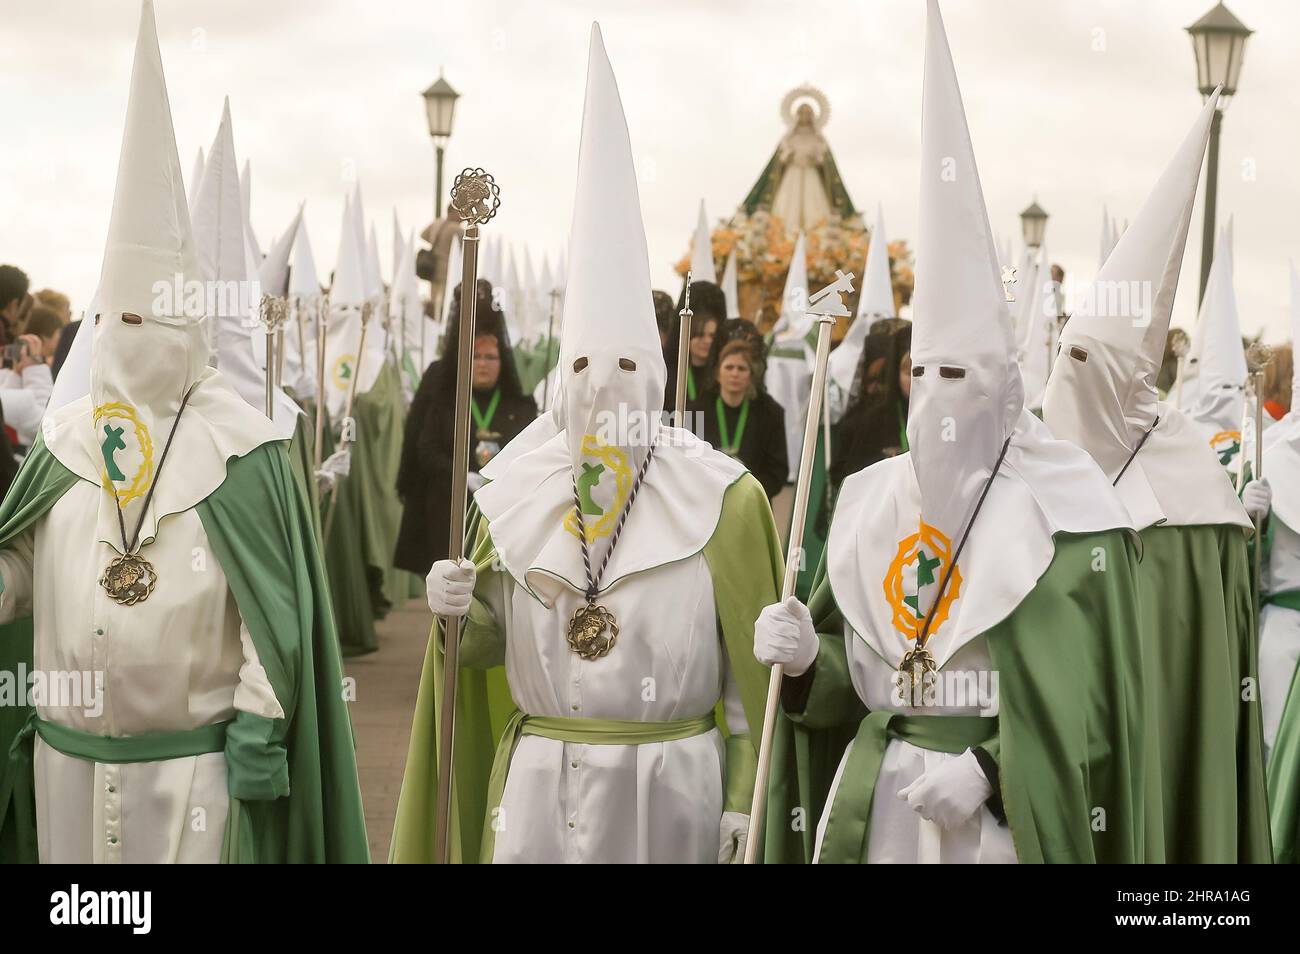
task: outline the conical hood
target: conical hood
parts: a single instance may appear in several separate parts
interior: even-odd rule
[[[1217,99],[1216,94],[1208,100],[1132,224],[1107,257],[1091,289],[1075,309],[1064,329],[1043,406],[1044,419],[1057,437],[1071,441],[1089,452],[1111,479],[1115,479],[1157,417],[1159,396],[1156,380],[1160,369],[1203,159]]]
[[[717,282],[715,265],[713,257],[711,236],[704,202],[701,198],[696,229],[692,243],[691,266],[693,281]]]
[[[244,220],[247,243],[255,264],[260,262],[262,251],[251,224],[251,164],[249,160],[245,160],[242,172],[239,178],[242,203],[242,213]]]
[[[204,150],[199,146],[189,183],[188,194],[188,203],[192,216],[205,165]]]
[[[647,248],[630,137],[614,73],[606,54],[598,23],[592,26],[575,195],[569,242],[569,270],[561,331],[562,381],[570,456],[591,519],[620,506],[628,490],[623,476],[638,469],[658,431],[663,407],[666,371],[654,314]],[[619,480],[598,478],[601,473]]]
[[[237,169],[229,98],[223,103],[223,110],[217,133],[209,152],[194,211],[194,227],[197,245],[204,272],[210,280],[243,281],[247,279],[246,233],[242,216],[241,182]]]
[[[735,250],[733,249],[728,256],[724,270],[721,285],[726,305],[727,319],[741,318],[738,289],[738,276]]]
[[[279,297],[287,297],[290,259],[302,217],[302,205],[286,231],[271,247],[259,270],[259,276],[263,293]]]
[[[832,353],[829,360],[829,372],[837,387],[846,394],[850,392],[870,326],[881,319],[897,317],[887,249],[888,241],[881,207],[878,203],[875,222],[871,232],[862,288],[856,318],[838,347]]]
[[[780,313],[771,333],[774,339],[779,341],[802,340],[816,319],[807,315],[808,289],[806,250],[806,237],[801,231],[796,240],[783,291]]]
[[[91,372],[91,393],[96,407],[110,403],[129,404],[138,415],[160,421],[172,418],[183,396],[202,374],[208,357],[201,296],[190,296],[190,289],[204,278],[193,237],[151,2],[145,1],[142,8],[113,204],[97,300],[97,314],[91,318],[95,336]]]
[[[1240,432],[1244,403],[1244,386],[1248,372],[1243,347],[1232,270],[1231,223],[1219,236],[1203,303],[1204,319],[1198,330],[1201,336],[1197,349],[1199,387],[1196,402],[1190,405],[1189,416],[1213,433]]]
[[[907,429],[912,462],[921,492],[922,519],[955,541],[1023,408],[1023,392],[1000,273],[957,78],[937,2],[929,0],[923,89],[921,190],[911,351],[913,374]]]
[[[393,251],[392,266],[392,285],[397,284],[401,262],[401,258],[406,252],[407,242],[402,233],[396,208],[393,208],[393,224],[392,247]]]
[[[313,300],[321,294],[321,287],[305,221],[305,205],[299,210],[298,225],[294,235],[292,254],[292,266],[289,278],[288,294],[292,298],[300,298],[304,300]]]
[[[365,269],[366,291],[367,299],[376,302],[382,300],[384,291],[381,266],[379,256],[377,235],[375,227],[371,222],[366,249]]]
[[[357,242],[358,234],[354,221],[355,207],[346,197],[339,235],[339,242],[335,268],[330,293],[331,309],[349,306],[357,308],[366,300],[362,254]]]
[[[1023,288],[1016,307],[1022,308],[1017,325],[1019,337],[1018,357],[1025,398],[1025,406],[1033,410],[1041,408],[1047,383],[1055,352],[1058,307],[1057,298],[1059,287],[1052,275],[1050,258],[1045,243],[1038,251],[1037,260],[1032,268],[1030,280]]]

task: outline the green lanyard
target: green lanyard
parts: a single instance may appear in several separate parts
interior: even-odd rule
[[[688,399],[692,401],[696,399],[696,388],[693,373],[693,369],[688,365],[688,380],[687,385]]]
[[[476,398],[471,401],[471,410],[478,430],[484,432],[490,432],[491,424],[501,396],[499,387],[494,391],[485,413],[480,412]]]
[[[738,455],[746,424],[750,403],[747,399],[742,403],[738,421],[734,444],[732,442],[729,435],[723,401],[719,395],[715,402],[715,406],[720,435],[721,450],[725,453],[734,457]]]
[[[907,435],[907,421],[900,401],[896,406],[899,423],[899,427],[900,453],[909,451],[909,445]]]

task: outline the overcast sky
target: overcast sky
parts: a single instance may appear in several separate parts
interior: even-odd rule
[[[922,0],[547,0],[383,0],[157,0],[158,26],[183,167],[189,175],[197,148],[211,145],[225,94],[231,96],[236,152],[253,163],[252,224],[264,248],[286,226],[301,199],[321,272],[333,267],[344,189],[358,175],[388,272],[394,207],[405,229],[432,219],[432,150],[419,94],[442,69],[461,94],[446,168],[482,164],[502,183],[503,207],[494,231],[554,256],[564,241],[570,215],[590,20],[600,20],[631,128],[655,285],[677,292],[671,265],[685,253],[701,197],[714,220],[731,214],[755,180],[783,132],[778,105],[789,88],[811,82],[827,94],[833,111],[826,132],[851,197],[861,210],[882,202],[890,237],[914,240],[917,214],[920,94],[925,4]],[[1074,279],[1085,280],[1096,270],[1103,203],[1119,218],[1132,217],[1201,105],[1186,27],[1213,6],[1206,0],[947,0],[942,5],[995,231],[1018,236],[1018,213],[1035,196],[1049,213],[1048,248]],[[34,284],[66,290],[80,309],[96,283],[109,216],[139,5],[135,0],[0,0],[0,99],[5,117],[0,148],[0,260],[24,267]],[[1234,213],[1236,284],[1243,330],[1266,329],[1270,340],[1289,337],[1288,259],[1300,259],[1300,184],[1294,171],[1300,144],[1300,5],[1280,0],[1231,0],[1231,10],[1252,28],[1239,90],[1224,118],[1218,213]],[[1200,258],[1199,204],[1174,317],[1178,325],[1193,320]]]

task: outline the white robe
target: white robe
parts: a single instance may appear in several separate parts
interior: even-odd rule
[[[920,817],[897,793],[929,770],[960,756],[924,749],[903,740],[891,738],[887,744],[875,786],[871,812],[867,863],[943,863],[974,864],[1013,863],[1017,861],[1009,827],[998,823],[985,804],[960,827],[946,830]],[[996,711],[982,712],[977,700],[971,706],[915,707],[899,705],[893,688],[897,667],[889,665],[844,623],[851,679],[856,692],[867,708],[930,717],[990,715]],[[995,674],[982,634],[963,645],[943,666],[940,673],[973,673],[977,679]],[[851,742],[841,759],[817,830],[815,864],[819,859],[827,819],[853,746]]]
[[[69,705],[37,705],[39,718],[78,730],[114,736],[183,731],[231,719],[237,709],[272,719],[285,714],[275,697],[195,509],[162,518],[157,538],[139,551],[159,572],[156,588],[145,601],[129,607],[112,601],[97,580],[117,551],[96,539],[102,489],[81,479],[0,558],[5,590],[0,600],[0,623],[30,613],[35,605],[34,667],[43,673],[97,673],[103,690]],[[219,862],[228,810],[225,755],[220,752],[147,763],[113,764],[85,761],[59,753],[38,738],[34,746],[39,858],[42,863]]]
[[[1300,612],[1275,604],[1264,605],[1260,619],[1259,662],[1261,714],[1266,758],[1271,753],[1300,659]],[[1300,589],[1300,534],[1285,523],[1274,513],[1271,518],[1274,522],[1272,549],[1268,565],[1263,568],[1262,590],[1265,594]]]
[[[525,713],[542,716],[662,722],[695,718],[711,712],[725,691],[725,718],[733,734],[748,731],[738,687],[732,677],[717,624],[712,577],[702,553],[618,580],[597,600],[615,615],[621,630],[608,656],[588,663],[570,651],[566,637],[568,620],[582,601],[581,594],[566,584],[550,610],[503,572],[481,574],[475,595],[491,609],[504,645],[506,672],[514,703]],[[696,737],[636,746],[570,743],[524,735],[514,752],[496,824],[493,863],[717,863],[724,794],[724,747],[717,728]],[[477,652],[498,657],[501,647],[471,647],[468,636],[462,651],[466,665]]]

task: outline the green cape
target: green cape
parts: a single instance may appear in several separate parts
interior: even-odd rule
[[[1154,789],[1148,804],[1148,861],[1176,863],[1267,862],[1271,860],[1257,667],[1258,659],[1255,617],[1251,602],[1250,567],[1245,536],[1236,525],[1152,527],[1142,531],[1143,555],[1138,577],[1142,604],[1146,698],[1151,706],[1149,744],[1158,756],[1149,763]]]
[[[727,489],[718,526],[703,551],[713,580],[719,627],[742,697],[747,720],[755,737],[762,725],[768,673],[753,657],[753,624],[762,608],[778,600],[784,565],[766,494],[753,475],[745,474]],[[478,861],[483,848],[489,777],[497,744],[515,708],[502,665],[485,670],[462,666],[458,677],[455,764],[451,834],[451,859],[454,863]],[[435,620],[424,662],[389,860],[400,864],[433,862],[433,838],[437,785],[438,696],[443,670],[440,622]],[[744,736],[728,738],[728,808],[750,804],[755,757],[752,745],[737,744]],[[487,524],[474,510],[468,523],[467,538],[476,542],[470,555],[480,576],[499,571]],[[462,658],[469,662],[489,662],[472,659],[475,638],[497,628],[482,604],[473,602],[462,636]],[[735,777],[748,771],[748,787]],[[718,705],[718,725],[726,725]]]
[[[395,490],[403,433],[403,411],[399,375],[396,367],[386,362],[371,390],[357,396],[353,408],[355,431],[349,474],[337,486],[338,501],[329,539],[324,541],[325,558],[334,600],[343,655],[358,655],[378,650],[374,622],[421,590],[414,575],[395,569],[392,562],[402,509]],[[327,515],[330,505],[328,500],[321,503],[321,511]]]
[[[1300,864],[1300,687],[1300,667],[1297,667],[1292,679],[1272,751],[1267,766],[1267,788],[1273,849],[1276,863]],[[1265,600],[1300,612],[1300,589],[1270,593]],[[1267,520],[1264,537],[1266,550],[1262,557],[1262,566],[1269,566],[1276,515]]]
[[[1087,535],[1056,535],[1054,560],[1034,588],[1007,618],[984,634],[998,679],[1000,706],[997,735],[983,747],[997,761],[998,788],[1020,862],[1141,862],[1144,841],[1142,663],[1138,637],[1137,558],[1130,534],[1119,530]],[[809,606],[821,643],[804,711],[779,718],[768,799],[764,850],[767,863],[811,862],[816,829],[839,758],[867,712],[850,683],[843,624],[822,565]],[[1094,571],[1094,563],[1104,551],[1105,572]],[[869,832],[859,848],[865,861]]]
[[[343,695],[342,670],[324,570],[311,528],[309,508],[293,476],[285,448],[275,441],[228,462],[225,481],[195,508],[286,718],[267,721],[267,747],[283,746],[287,751],[289,794],[272,799],[252,801],[232,798],[224,860],[235,862],[367,862],[369,858],[351,727]],[[0,547],[5,547],[43,516],[79,478],[56,461],[39,436],[0,508]],[[34,804],[14,804],[8,807],[6,829],[0,833],[0,860],[36,861]],[[6,627],[0,646],[0,668],[32,659],[31,618]],[[0,744],[7,753],[19,724],[6,712]],[[10,791],[8,761],[0,761],[0,790]],[[12,638],[25,631],[26,640]]]

